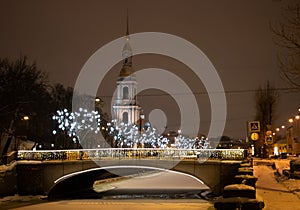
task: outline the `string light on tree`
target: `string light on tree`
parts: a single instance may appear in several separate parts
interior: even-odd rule
[[[76,112],[70,112],[66,109],[62,110],[57,110],[57,114],[52,117],[52,119],[58,123],[58,128],[61,130],[66,132],[69,137],[71,137],[74,143],[78,140],[80,143],[80,140],[90,132],[99,133],[100,131],[100,116],[98,112],[97,111],[93,111],[89,112],[88,111],[87,109],[79,108],[80,109]],[[52,134],[56,135],[57,134],[57,130],[53,130]]]
[[[99,113],[97,111],[93,111],[89,112],[87,109],[79,108],[78,112],[70,112],[66,109],[61,110],[57,110],[57,114],[52,117],[53,120],[57,122],[59,130],[63,131],[76,143],[77,139],[80,143],[89,133],[94,133],[96,134],[100,132],[100,130],[106,130],[115,142],[113,146],[120,148],[135,148],[139,147],[154,148],[168,148],[170,140],[169,139],[158,134],[157,130],[151,126],[143,128],[143,132],[140,132],[138,125],[133,124],[127,125],[129,124],[121,123],[118,127],[114,120],[107,124],[106,128],[100,126],[100,122],[101,122]],[[178,143],[176,148],[187,149],[193,149],[206,148],[208,144],[207,144],[206,140],[202,139],[194,138],[192,139],[185,136],[180,133],[177,139]],[[58,131],[53,129],[53,135],[57,135]]]

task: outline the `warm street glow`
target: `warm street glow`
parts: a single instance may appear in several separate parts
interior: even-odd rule
[[[24,116],[23,119],[24,120],[26,121],[29,120],[29,116]]]
[[[290,123],[294,123],[296,121],[294,120],[299,120],[300,118],[300,107],[298,110],[298,114],[294,117],[289,118],[287,121]],[[277,133],[278,132],[280,131],[280,130],[279,126],[278,128],[275,129]],[[284,129],[285,127],[285,125],[282,125],[281,128]]]
[[[274,155],[279,155],[278,148],[276,145],[274,148]]]

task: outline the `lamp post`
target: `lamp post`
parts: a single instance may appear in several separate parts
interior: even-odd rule
[[[29,120],[29,116],[25,115],[23,118],[23,120],[28,121]]]
[[[27,115],[24,115],[21,119],[21,121],[24,121],[24,128],[23,126],[24,131],[23,131],[24,133],[24,137],[25,135],[27,140],[28,123],[30,119],[31,118]],[[15,137],[14,150],[16,151],[18,150],[18,146],[19,142],[17,137]],[[20,119],[19,117],[18,119]]]
[[[298,154],[300,151],[300,111],[298,110],[299,111],[297,115],[295,116],[294,121],[294,141],[296,149],[295,153]]]
[[[139,126],[139,130],[141,134],[142,131],[142,127],[144,123],[145,116],[142,111],[140,115]]]

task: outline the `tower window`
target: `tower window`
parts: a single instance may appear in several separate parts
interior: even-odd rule
[[[124,63],[127,64],[128,63],[128,59],[127,56],[124,60]]]
[[[128,87],[124,87],[123,90],[123,99],[128,99],[128,91],[129,93]]]
[[[123,121],[122,119],[123,123],[128,124],[128,112],[124,112],[123,115]]]

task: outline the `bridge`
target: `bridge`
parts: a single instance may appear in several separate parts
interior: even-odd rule
[[[219,195],[226,184],[230,183],[238,169],[240,163],[245,157],[245,151],[242,149],[176,149],[169,148],[165,149],[141,148],[106,148],[104,149],[62,150],[58,150],[30,151],[26,150],[18,151],[17,172],[18,192],[20,195],[33,194],[45,194],[50,197],[57,198],[61,196],[72,196],[72,192],[77,192],[83,189],[91,190],[94,182],[98,180],[147,172],[155,169],[164,170],[171,170],[191,175],[201,180],[211,189],[214,194]]]

